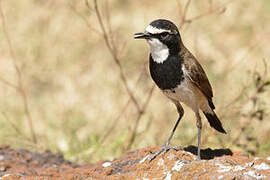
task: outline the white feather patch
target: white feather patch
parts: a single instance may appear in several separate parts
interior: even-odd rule
[[[176,100],[174,101],[179,101],[185,104],[191,108],[194,112],[198,111],[199,107],[197,105],[196,96],[194,90],[194,89],[189,81],[185,79],[185,80],[182,81],[180,85],[179,85],[175,88],[171,90],[163,90],[163,93],[168,97],[171,99]]]
[[[157,28],[150,25],[149,24],[146,28],[146,32],[153,34],[159,34],[164,32],[168,32],[171,33],[171,31],[170,30],[162,29]]]
[[[158,63],[162,63],[166,60],[169,55],[169,50],[167,46],[161,42],[159,41],[161,40],[154,38],[150,38],[152,39],[148,39],[147,41],[150,46],[151,55],[154,61]]]

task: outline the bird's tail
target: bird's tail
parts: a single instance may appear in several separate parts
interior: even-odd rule
[[[217,116],[214,111],[213,109],[212,112],[212,113],[205,112],[203,111],[204,114],[210,124],[210,126],[217,130],[218,131],[222,133],[226,134],[226,132],[223,127],[222,124]]]

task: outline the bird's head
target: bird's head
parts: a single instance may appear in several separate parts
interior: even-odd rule
[[[169,49],[170,53],[177,53],[180,51],[181,39],[180,34],[176,25],[170,21],[168,20],[163,19],[159,19],[152,22],[147,26],[145,32],[135,33],[134,38],[137,39],[146,39],[149,45],[150,45],[151,51],[155,51],[167,48]]]

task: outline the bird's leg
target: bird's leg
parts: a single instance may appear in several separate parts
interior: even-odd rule
[[[172,131],[171,132],[171,133],[167,141],[166,142],[165,147],[166,145],[169,146],[171,140],[178,125],[184,114],[184,110],[180,103],[176,101],[174,102],[177,108],[177,109],[179,116],[177,121]]]
[[[199,112],[200,111],[196,112],[196,116],[197,120],[196,124],[198,129],[198,143],[197,156],[197,160],[201,160],[200,151],[201,137],[201,133],[202,125],[201,118]]]
[[[166,142],[160,149],[160,150],[157,151],[153,153],[153,154],[149,159],[149,161],[151,161],[157,157],[160,153],[162,153],[162,157],[164,157],[165,153],[171,149],[175,149],[176,150],[183,149],[179,146],[170,146],[170,142],[178,125],[182,118],[184,113],[184,110],[179,102],[175,101],[173,101],[175,104],[177,108],[179,115],[178,119],[172,131],[171,132],[169,137]]]

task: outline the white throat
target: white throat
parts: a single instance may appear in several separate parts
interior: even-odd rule
[[[147,41],[150,46],[151,51],[151,55],[153,59],[156,63],[162,63],[166,60],[169,55],[169,51],[168,47],[164,44],[158,39],[154,38],[150,38],[152,39],[148,39]]]

